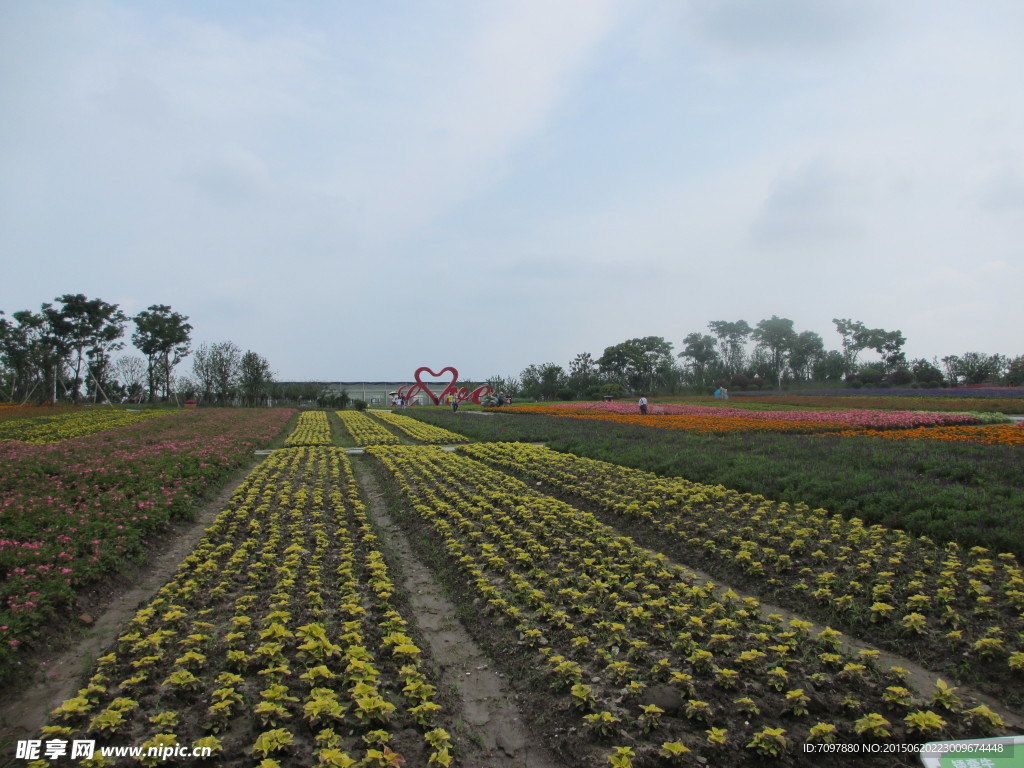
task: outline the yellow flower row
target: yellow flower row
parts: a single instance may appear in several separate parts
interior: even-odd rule
[[[0,420],[0,441],[16,441],[39,445],[52,444],[133,424],[146,419],[180,413],[176,411],[150,409],[133,411],[105,408],[101,409],[77,409],[46,416],[25,416]]]
[[[747,581],[760,593],[771,595],[827,621],[837,622],[854,631],[868,630],[899,652],[949,660],[949,672],[966,664],[1001,691],[1006,673],[1024,673],[1024,572],[1013,554],[994,555],[980,546],[964,552],[956,544],[938,545],[929,539],[808,508],[675,478],[660,477],[646,472],[524,444],[496,443],[460,447],[464,453],[499,467],[523,473],[566,495],[583,499],[611,515],[638,522],[683,558]]]
[[[387,411],[374,411],[373,415],[389,425],[398,429],[421,443],[430,444],[454,444],[468,442],[468,438],[464,436],[443,428],[428,424],[408,416]]]
[[[209,748],[214,755],[245,748],[255,763],[271,768],[287,753],[294,764],[317,766],[383,765],[400,759],[393,734],[413,728],[421,732],[432,765],[446,766],[452,762],[448,732],[436,726],[441,708],[434,700],[437,693],[408,623],[391,601],[395,588],[358,495],[351,468],[341,448],[301,447],[276,451],[246,479],[171,580],[131,620],[110,651],[99,659],[86,686],[54,711],[41,739],[95,739],[99,744],[184,745]],[[108,765],[98,753],[84,765]]]
[[[285,440],[285,446],[330,446],[333,442],[329,421],[325,411],[305,411],[300,413],[297,425],[293,431]]]
[[[1002,725],[992,710],[937,699],[939,686],[930,694],[912,694],[901,668],[878,669],[875,651],[846,648],[834,629],[815,630],[810,622],[763,613],[757,600],[719,589],[657,553],[644,550],[585,511],[538,492],[518,480],[477,461],[433,447],[383,446],[368,449],[387,468],[415,511],[431,527],[441,548],[462,570],[494,620],[536,652],[535,662],[581,716],[581,724],[600,739],[624,734],[637,745],[660,743],[670,752],[701,751],[711,763],[722,763],[726,749],[739,745],[763,754],[790,752],[789,739],[853,741],[870,738],[912,739],[945,733],[948,726],[981,733]],[[673,689],[684,720],[663,718],[664,709],[645,701],[645,690]],[[785,730],[772,721],[782,712],[788,718]],[[695,724],[714,737],[704,740],[696,737]]]
[[[376,420],[359,411],[336,411],[337,415],[358,446],[364,446],[386,444],[399,444],[399,438]]]

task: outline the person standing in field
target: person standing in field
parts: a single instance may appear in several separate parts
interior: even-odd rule
[[[639,411],[641,415],[648,415],[648,400],[645,395],[641,395],[638,403],[639,407]]]

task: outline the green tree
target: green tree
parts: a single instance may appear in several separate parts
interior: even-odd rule
[[[43,305],[43,313],[46,317],[57,349],[65,351],[69,358],[67,362],[72,372],[71,399],[76,403],[80,401],[84,373],[90,373],[91,366],[105,368],[109,361],[109,352],[124,347],[118,340],[123,336],[126,317],[116,304],[110,304],[100,299],[88,299],[84,294],[66,294],[55,299],[61,305],[57,307],[47,303]],[[91,371],[94,381],[98,381],[95,371]]]
[[[495,375],[487,379],[485,384],[490,387],[493,393],[502,393],[516,397],[522,392],[522,385],[519,378],[515,376],[505,377]]]
[[[1024,385],[1024,355],[1019,355],[1008,361],[1003,381],[1007,386],[1019,386]]]
[[[239,386],[241,399],[244,405],[255,406],[265,403],[269,395],[270,386],[273,380],[273,373],[267,360],[256,352],[248,351],[240,357]]]
[[[888,374],[907,366],[907,361],[902,349],[906,341],[901,331],[886,331],[882,329],[872,329],[871,348],[879,353],[882,359],[883,370]]]
[[[841,381],[846,371],[846,363],[843,354],[837,350],[827,350],[815,362],[813,368],[813,378],[817,381]]]
[[[580,397],[586,394],[588,390],[600,383],[599,369],[597,363],[589,352],[584,352],[576,355],[569,365],[568,384],[576,396]]]
[[[151,402],[156,400],[157,385],[163,384],[163,398],[169,398],[171,391],[171,378],[174,367],[189,354],[191,325],[187,323],[188,317],[175,312],[168,305],[152,305],[145,311],[141,312],[133,318],[137,330],[132,337],[132,343],[148,358],[149,398]]]
[[[797,334],[790,347],[789,366],[798,381],[808,381],[812,379],[816,365],[825,353],[823,338],[813,331],[804,331]]]
[[[540,400],[554,400],[559,390],[567,387],[567,378],[562,367],[553,363],[546,363],[541,365],[533,364],[524,369],[520,375],[521,390],[524,397]]]
[[[709,323],[708,327],[718,340],[720,358],[724,377],[730,378],[743,372],[746,361],[746,345],[753,332],[751,327],[744,319],[733,322],[727,321],[713,321]]]
[[[200,399],[208,403],[228,403],[236,396],[241,369],[242,351],[232,342],[228,341],[211,344],[203,344],[194,352],[192,368]]]
[[[793,346],[796,341],[797,337],[792,320],[773,315],[770,319],[759,321],[752,334],[759,348],[766,353],[772,376],[777,386],[781,386]]]
[[[869,348],[871,340],[871,331],[860,321],[833,318],[833,322],[842,339],[842,352],[844,360],[844,375],[852,375],[855,371],[859,354],[865,349]]]
[[[942,385],[944,380],[942,372],[936,362],[931,362],[923,358],[919,358],[911,362],[910,367],[911,372],[918,383],[933,386],[938,386]]]
[[[59,348],[57,338],[52,334],[47,317],[42,313],[33,313],[27,309],[12,313],[13,322],[4,320],[3,332],[0,336],[0,353],[7,371],[8,400],[26,402],[34,396],[44,400],[48,394],[51,400],[56,400],[58,382],[61,377],[65,357],[63,351]]]
[[[978,352],[968,352],[961,355],[951,355],[941,359],[949,372],[951,382],[955,384],[979,384],[989,381],[995,381],[1001,379],[1008,366],[1009,362],[1007,358],[1001,354],[989,355]]]
[[[690,368],[692,385],[696,388],[706,388],[713,380],[715,371],[720,362],[719,353],[716,347],[716,339],[710,335],[693,332],[685,336],[683,351],[679,353],[678,357],[687,360]]]
[[[597,362],[601,372],[636,390],[653,391],[660,376],[663,381],[673,368],[672,344],[661,337],[650,336],[641,338],[635,338],[607,348]]]

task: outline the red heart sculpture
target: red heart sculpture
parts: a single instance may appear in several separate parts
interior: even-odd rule
[[[456,383],[458,379],[458,370],[448,365],[439,372],[435,372],[428,367],[421,367],[417,369],[414,375],[416,383],[410,391],[410,397],[413,392],[420,390],[424,391],[431,399],[435,405],[440,404],[445,396],[450,392],[456,391]],[[421,374],[426,373],[435,378],[443,376],[445,372],[451,372],[452,376],[452,380],[439,395],[435,395],[425,383],[421,379]]]

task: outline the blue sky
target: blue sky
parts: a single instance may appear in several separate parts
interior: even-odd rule
[[[0,2],[0,310],[32,309],[68,291],[119,303],[129,314],[161,302],[191,317],[195,343],[229,341],[267,356],[280,379],[405,379],[418,367],[453,365],[469,378],[516,374],[529,363],[568,361],[633,337],[657,334],[676,344],[714,319],[757,321],[778,313],[838,348],[832,317],[905,332],[910,358],[978,351],[1022,355],[1024,255],[1024,7],[1015,2],[732,0],[561,0],[505,2]]]

